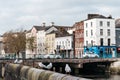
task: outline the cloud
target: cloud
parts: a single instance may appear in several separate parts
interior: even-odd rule
[[[72,26],[74,23],[87,18],[87,14],[92,13],[99,13],[107,16],[110,14],[114,17],[116,18],[119,17],[120,13],[119,9],[120,7],[119,5],[120,1],[118,0],[83,0],[0,0],[0,21],[1,29],[3,29],[4,30],[0,30],[0,33],[2,33],[9,30],[14,29],[21,27],[26,27],[24,28],[29,29],[34,25],[40,25],[43,23],[41,22],[46,22],[47,25],[51,24],[49,23],[51,22],[55,22],[56,25],[65,25]]]

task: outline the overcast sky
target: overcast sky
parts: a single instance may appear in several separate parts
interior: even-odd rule
[[[76,22],[83,20],[87,18],[87,14],[92,13],[98,13],[106,16],[111,15],[115,18],[115,19],[120,17],[120,0],[0,0],[0,33],[1,35],[7,31],[12,30],[19,29],[23,28],[28,30],[32,28],[33,25],[40,25],[44,22],[47,24],[45,25],[50,25],[52,21],[53,23],[54,21],[55,25],[60,25],[71,26]]]

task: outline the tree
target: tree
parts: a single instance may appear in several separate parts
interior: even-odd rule
[[[36,49],[35,41],[35,37],[30,37],[26,39],[27,46],[28,50],[29,48],[33,53],[34,49]]]
[[[26,44],[26,40],[25,31],[22,30],[15,32],[11,30],[12,31],[7,32],[3,35],[4,47],[6,53],[16,53],[16,54],[19,58],[19,53],[23,51],[25,51]]]

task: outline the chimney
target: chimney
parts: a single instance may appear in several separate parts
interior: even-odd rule
[[[110,19],[112,19],[112,16],[110,15],[107,17]]]
[[[45,22],[43,22],[43,27],[45,27]]]
[[[95,17],[100,15],[98,14],[88,14],[88,19],[94,18]]]
[[[54,26],[54,22],[51,22],[52,26]]]

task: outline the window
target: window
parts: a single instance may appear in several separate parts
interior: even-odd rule
[[[107,25],[109,28],[110,26],[110,22],[108,20]]]
[[[91,30],[91,36],[93,36],[93,30]]]
[[[103,29],[100,29],[100,34],[102,37],[103,33]]]
[[[110,37],[108,40],[108,46],[110,46]]]
[[[103,46],[103,38],[100,38],[100,46]]]
[[[86,46],[88,46],[88,41],[86,41]]]
[[[88,31],[86,29],[86,38],[88,35]]]
[[[86,27],[87,29],[88,25],[86,22]]]
[[[100,22],[100,26],[103,26],[103,22],[101,20]]]
[[[91,23],[91,28],[92,26],[92,21]]]
[[[107,35],[110,36],[110,29],[107,30]]]
[[[91,44],[93,47],[93,40],[91,40]]]
[[[64,45],[64,41],[62,41],[62,45]]]

